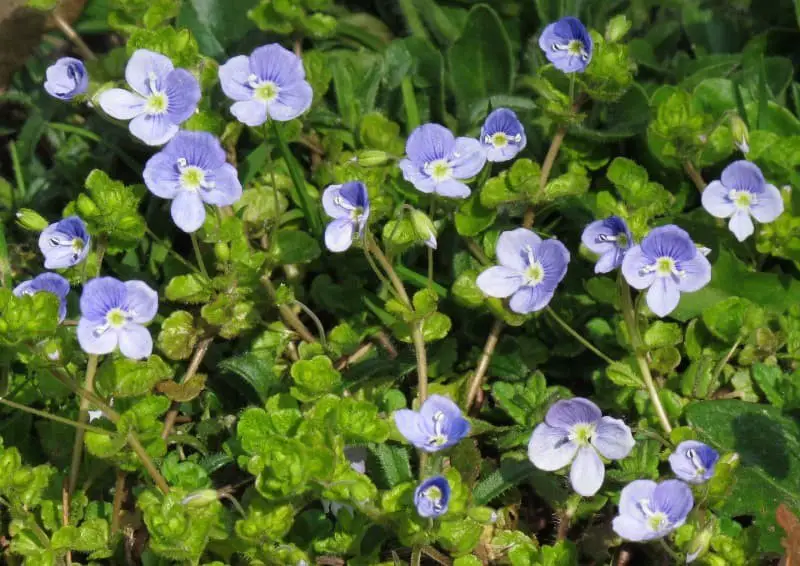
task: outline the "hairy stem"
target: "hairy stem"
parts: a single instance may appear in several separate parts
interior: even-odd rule
[[[53,11],[51,14],[53,21],[62,32],[75,46],[83,58],[90,60],[96,60],[96,56],[75,30],[57,11]]]
[[[315,325],[318,333],[320,342],[324,349],[327,349],[326,333],[323,325],[321,321],[317,315],[306,305],[300,301],[295,299],[294,303],[310,318],[311,318]]]
[[[479,391],[483,383],[483,380],[488,370],[493,353],[499,340],[500,335],[504,327],[504,323],[499,320],[495,320],[485,344],[475,372],[470,379],[467,397],[465,404],[465,412],[469,411],[476,398]]]
[[[19,410],[47,419],[80,429],[87,430],[99,434],[109,436],[113,434],[111,431],[62,417],[21,404],[0,397],[0,403]]]
[[[420,566],[421,562],[422,552],[421,547],[415,546],[412,551],[410,559],[410,566]]]
[[[158,469],[142,444],[136,435],[131,431],[127,437],[127,442],[134,452],[139,458],[142,464],[158,488],[166,495],[169,491],[169,487],[165,479]]]
[[[204,339],[199,343],[187,368],[188,369],[179,383],[185,383],[193,377],[199,368],[210,346],[213,341],[213,337],[209,337]],[[162,430],[161,437],[166,440],[170,434],[178,415],[178,402],[173,402],[171,407],[165,418],[164,426]]]
[[[693,163],[688,160],[684,162],[684,169],[687,174],[696,186],[698,191],[702,193],[707,185],[699,171],[696,168]]]
[[[297,333],[304,341],[312,343],[317,341],[316,338],[299,318],[295,312],[287,305],[281,305],[277,307],[285,323]],[[269,277],[265,275],[260,279],[272,301],[275,302],[277,298],[277,292]]]
[[[657,416],[663,430],[669,435],[672,430],[671,424],[661,401],[647,361],[643,342],[639,330],[629,285],[620,273],[619,279],[622,313],[630,335],[638,366]]]
[[[68,489],[69,494],[74,493],[77,484],[82,456],[82,452],[85,432],[84,428],[78,428],[75,437],[71,462]],[[89,355],[83,389],[89,392],[93,392],[94,381],[99,360],[98,355]],[[88,421],[88,413],[90,402],[88,398],[82,398],[80,403],[78,421],[80,424],[85,425]]]
[[[111,520],[111,525],[110,527],[112,535],[119,531],[121,516],[121,512],[125,497],[125,484],[126,476],[125,472],[121,470],[117,470]]]
[[[544,161],[542,165],[539,182],[539,191],[543,191],[549,179],[550,174],[556,158],[558,154],[563,141],[567,132],[566,128],[562,126],[557,131],[552,140]],[[532,204],[528,208],[524,216],[522,227],[529,229],[533,226],[535,214]]]
[[[585,347],[593,353],[609,364],[613,363],[614,360],[612,359],[597,348],[581,335],[559,316],[555,312],[549,305],[546,310],[551,317],[567,332]]]
[[[209,275],[203,260],[200,248],[195,233],[191,233],[190,236],[195,256],[200,270],[203,275],[207,278],[209,278]]]

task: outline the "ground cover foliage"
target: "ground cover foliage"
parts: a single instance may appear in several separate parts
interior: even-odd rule
[[[485,0],[89,0],[71,24],[58,2],[31,0],[28,7],[57,22],[0,93],[0,497],[4,564],[386,565],[525,566],[696,564],[711,566],[800,563],[800,280],[800,41],[800,3],[739,0]]]

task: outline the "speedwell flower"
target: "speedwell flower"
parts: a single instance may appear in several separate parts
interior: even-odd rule
[[[226,154],[217,138],[206,132],[181,131],[159,152],[147,161],[143,175],[146,186],[154,195],[167,199],[172,199],[171,214],[176,225],[185,232],[191,233],[200,228],[205,220],[206,213],[204,203],[220,206],[231,205],[239,199],[242,193],[242,189],[236,169],[226,162]]]
[[[225,94],[235,102],[231,107],[231,112],[241,122],[249,126],[259,126],[269,119],[280,121],[288,121],[304,113],[311,105],[313,94],[311,86],[305,79],[305,72],[301,59],[277,43],[256,48],[249,56],[240,55],[233,57],[219,68],[220,83]]]
[[[354,181],[339,185],[332,185],[326,188],[322,197],[323,207],[327,215],[335,219],[327,225],[325,233],[325,245],[331,252],[343,252],[351,246],[354,233],[358,231],[359,237],[363,236],[370,212],[370,203],[366,187],[361,181]]]
[[[131,57],[127,64],[125,72],[126,80],[134,92],[119,88],[112,88],[101,93],[98,100],[101,107],[108,115],[121,120],[130,120],[129,129],[133,135],[148,145],[155,146],[164,144],[178,132],[180,124],[187,120],[194,112],[201,97],[200,87],[196,78],[186,69],[175,69],[170,59],[164,55],[140,48]]]
[[[417,511],[420,516],[426,518],[435,518],[447,513],[451,493],[451,489],[448,481],[443,476],[436,476],[425,480],[416,489],[414,495],[414,500]]]
[[[743,160],[732,162],[722,171],[721,180],[714,181],[707,186],[702,194],[702,206],[712,215],[719,218],[730,218],[728,226],[739,241],[743,241],[755,232],[751,217],[762,223],[772,222],[783,212],[784,206],[780,191],[773,185],[767,184],[761,170],[753,163]]]
[[[422,405],[418,413],[408,409],[397,410],[394,414],[394,419],[399,432],[416,447],[427,452],[435,452],[457,444],[470,431],[470,424],[462,415],[461,410],[451,399],[438,395],[430,395]]]
[[[535,428],[528,446],[529,459],[537,468],[547,471],[555,471],[565,467],[571,463],[570,478],[573,489],[582,496],[592,496],[598,492],[604,481],[605,467],[600,455],[611,460],[625,459],[635,444],[630,428],[618,419],[603,416],[599,408],[586,398],[557,401],[548,411],[543,422]]]
[[[695,245],[686,231],[673,224],[653,229],[639,244],[631,248],[626,254],[622,264],[622,272],[627,282],[633,287],[640,290],[649,288],[646,298],[649,308],[660,317],[666,316],[678,306],[681,292],[695,292],[709,283],[711,276],[711,265],[704,255]]]
[[[491,297],[502,298],[510,297],[509,308],[514,312],[525,314],[543,309],[550,301],[558,284],[565,276],[570,258],[569,252],[562,243],[554,239],[544,241],[530,230],[523,228],[518,228],[514,230],[503,232],[498,239],[496,247],[496,255],[500,265],[491,267],[481,273],[476,282],[483,293]]]
[[[59,322],[63,321],[66,316],[66,297],[70,290],[69,282],[63,277],[55,273],[42,273],[33,279],[22,282],[13,289],[13,294],[16,296],[32,295],[41,292],[47,292],[51,293],[57,297],[59,301],[59,311],[58,309]]]
[[[82,219],[76,216],[70,216],[58,222],[51,224],[41,232],[39,239],[39,247],[45,258],[44,266],[48,269],[54,269],[71,267],[83,261],[88,254],[91,239],[86,226]]]
[[[633,244],[633,239],[630,231],[625,221],[617,216],[611,216],[603,220],[598,220],[587,225],[582,234],[582,242],[590,250],[600,256],[595,266],[595,273],[607,273],[621,266],[625,254]]]
[[[64,57],[59,59],[46,70],[46,80],[43,85],[46,92],[52,96],[61,100],[70,100],[77,95],[82,94],[87,91],[89,78],[84,64],[81,60],[70,57]]]
[[[499,108],[490,113],[481,128],[480,141],[486,150],[488,162],[503,162],[514,158],[526,145],[526,136],[523,126],[513,111],[503,108]]]
[[[475,176],[483,167],[486,161],[486,155],[479,141],[473,138],[461,137],[456,138],[450,130],[438,124],[429,123],[418,127],[410,135],[406,144],[406,157],[398,163],[405,179],[413,184],[418,191],[425,193],[435,193],[446,197],[465,198],[469,196],[471,190],[462,180]]]
[[[591,61],[593,49],[593,42],[589,33],[581,21],[574,17],[564,17],[556,22],[549,24],[539,37],[539,46],[544,52],[548,60],[558,69],[566,73],[583,72]]]
[[[123,355],[132,359],[143,359],[151,355],[153,346],[151,334],[143,325],[151,321],[156,316],[158,305],[158,297],[156,292],[143,282],[138,280],[122,282],[112,277],[101,277],[90,280],[85,286],[80,301],[81,315],[77,330],[78,339],[82,349],[88,354],[106,354],[111,352],[118,346]]]
[[[669,459],[670,466],[677,477],[687,482],[695,484],[703,483],[713,477],[716,465],[719,460],[720,456],[716,450],[702,442],[687,440],[679,444]]]
[[[629,541],[646,541],[664,537],[684,523],[694,504],[691,489],[680,480],[668,480],[658,483],[648,480],[636,480],[627,485],[620,494],[619,515],[613,519],[612,526],[617,535]]]

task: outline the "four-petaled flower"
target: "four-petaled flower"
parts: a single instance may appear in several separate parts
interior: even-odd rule
[[[728,227],[740,242],[754,233],[754,226],[751,217],[761,223],[773,222],[785,209],[779,189],[773,185],[767,184],[761,170],[753,163],[743,160],[732,162],[722,171],[721,180],[714,181],[705,188],[701,198],[703,207],[712,215],[719,218],[730,218]]]
[[[311,86],[305,79],[305,72],[301,59],[291,52],[278,44],[271,44],[255,49],[250,56],[241,55],[233,57],[219,68],[220,83],[225,94],[235,102],[231,107],[231,111],[238,120],[248,126],[259,126],[269,119],[280,121],[288,121],[304,113],[311,105],[313,94]]]
[[[498,239],[496,247],[496,255],[500,265],[491,267],[481,273],[476,282],[483,293],[491,297],[500,298],[510,297],[509,308],[516,313],[526,314],[543,309],[550,301],[558,284],[565,276],[570,258],[569,252],[562,243],[554,239],[542,241],[540,237],[525,228],[518,228],[514,230],[503,232]]]
[[[126,81],[135,92],[119,88],[112,88],[101,93],[98,100],[101,107],[111,117],[122,120],[130,120],[129,129],[132,134],[145,143],[152,146],[162,145],[171,139],[179,130],[179,125],[188,119],[195,111],[201,96],[198,80],[186,69],[175,69],[170,59],[164,55],[140,48],[131,57],[127,64],[125,72]]]
[[[590,250],[600,256],[595,266],[595,273],[607,273],[621,266],[625,254],[633,244],[633,239],[630,231],[625,221],[617,216],[611,216],[603,220],[598,220],[587,225],[582,234],[582,242]]]
[[[701,442],[689,440],[680,443],[669,458],[670,466],[677,477],[687,482],[695,484],[703,483],[713,477],[716,465],[720,457],[719,453],[711,447]]]
[[[359,181],[353,181],[338,185],[332,185],[326,188],[322,197],[323,207],[327,215],[335,219],[327,225],[325,233],[325,245],[331,252],[343,252],[351,246],[353,240],[353,236],[356,231],[362,238],[370,213],[370,205],[368,193],[365,184]]]
[[[66,297],[70,290],[69,282],[63,277],[55,273],[42,273],[33,279],[22,282],[13,289],[13,294],[16,296],[32,295],[41,292],[47,292],[51,293],[57,297],[59,301],[59,308],[58,312],[59,322],[63,321],[66,316]]]
[[[448,398],[438,395],[431,395],[422,405],[419,412],[406,409],[399,410],[394,413],[394,419],[399,432],[416,447],[427,452],[435,452],[457,444],[470,431],[470,424],[463,416],[458,406]]]
[[[648,480],[636,480],[625,486],[620,494],[619,515],[613,519],[612,526],[617,535],[629,541],[647,541],[663,537],[682,525],[694,504],[691,490],[684,482],[677,480],[668,480],[658,483]]]
[[[428,518],[435,518],[447,513],[451,493],[451,489],[448,481],[443,476],[436,476],[427,479],[420,484],[416,489],[414,495],[414,502],[418,513],[421,517]]]
[[[239,199],[242,193],[242,189],[236,169],[226,162],[226,155],[218,139],[210,133],[181,131],[159,152],[147,161],[143,175],[146,186],[154,195],[167,199],[172,199],[171,214],[176,225],[185,232],[191,233],[200,228],[205,220],[206,213],[204,203],[220,206],[231,205]]]
[[[586,398],[557,401],[548,411],[543,422],[535,428],[528,446],[529,459],[537,468],[547,471],[555,471],[565,467],[571,463],[570,478],[573,489],[582,496],[592,496],[598,492],[604,481],[605,467],[599,455],[611,460],[618,460],[627,457],[635,444],[630,428],[618,419],[603,416],[599,408]]]
[[[132,359],[142,359],[151,356],[153,344],[150,332],[142,325],[151,321],[156,315],[158,306],[158,294],[143,282],[137,280],[122,282],[112,277],[102,277],[90,280],[85,286],[80,300],[81,316],[77,330],[78,339],[82,349],[88,354],[106,354],[112,352],[118,345],[122,355]]]
[[[46,92],[52,96],[61,100],[70,100],[77,95],[82,94],[87,91],[89,78],[84,64],[81,60],[70,57],[64,57],[59,59],[46,70],[46,80],[43,85]]]
[[[513,111],[503,108],[499,108],[490,113],[481,128],[480,141],[486,151],[488,162],[503,162],[514,158],[526,145],[527,140],[523,126]]]
[[[593,49],[593,42],[589,33],[581,21],[574,17],[565,17],[548,25],[539,37],[539,46],[544,52],[548,60],[558,69],[566,73],[583,72],[591,61]]]
[[[649,308],[660,317],[666,316],[676,308],[680,299],[680,292],[695,292],[709,283],[711,276],[711,264],[693,242],[687,232],[674,225],[668,225],[654,229],[637,245],[628,250],[622,262],[622,272],[627,282],[633,287],[640,290],[649,288],[646,298]]]
[[[76,216],[71,216],[50,225],[41,232],[39,239],[39,247],[45,258],[44,265],[46,269],[54,269],[71,267],[83,261],[89,253],[91,239],[84,221]]]
[[[483,167],[486,161],[486,154],[478,140],[465,137],[454,137],[450,130],[438,124],[429,123],[416,128],[407,139],[406,148],[407,158],[402,159],[399,164],[405,179],[413,184],[416,189],[424,193],[433,193],[448,197],[465,198],[470,195],[470,188],[462,180],[475,176]]]

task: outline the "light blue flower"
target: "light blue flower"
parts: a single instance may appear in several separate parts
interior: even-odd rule
[[[453,401],[440,395],[430,395],[422,405],[419,412],[406,409],[399,410],[394,413],[394,419],[399,432],[416,447],[426,452],[436,452],[455,445],[470,432],[470,423],[464,418],[460,409]]]
[[[620,496],[619,515],[613,519],[612,528],[622,538],[634,542],[651,540],[664,537],[685,523],[686,519],[694,504],[691,489],[680,480],[668,480],[658,483],[648,480],[636,480],[624,487]]]
[[[488,162],[503,162],[514,158],[526,145],[527,141],[524,128],[514,112],[504,108],[499,108],[490,113],[482,126],[480,140],[486,151]]]
[[[89,253],[91,239],[84,221],[76,216],[71,216],[50,225],[41,232],[38,243],[41,251],[45,258],[44,266],[48,269],[55,269],[71,267],[83,261]]]
[[[327,215],[334,219],[327,227],[325,233],[325,245],[332,252],[344,252],[351,246],[355,232],[362,238],[370,213],[370,203],[366,187],[361,181],[352,181],[341,185],[333,185],[326,188],[322,197],[323,207]]]
[[[574,17],[565,17],[548,25],[543,31],[539,39],[539,45],[547,58],[556,68],[566,73],[583,72],[591,61],[593,50],[593,42],[590,35],[581,21]]]
[[[590,223],[584,230],[582,234],[582,242],[590,250],[600,256],[595,266],[595,273],[607,273],[621,266],[625,254],[633,244],[633,237],[627,225],[623,219],[617,216],[611,216],[607,218]]]
[[[13,294],[16,296],[32,295],[41,292],[47,292],[51,293],[57,297],[59,301],[59,311],[58,309],[59,322],[63,321],[67,313],[66,297],[70,290],[69,282],[63,277],[55,273],[42,273],[33,279],[22,282],[13,289]]]
[[[417,511],[420,516],[426,518],[435,518],[443,515],[447,512],[451,493],[451,489],[448,481],[443,476],[436,476],[427,479],[420,484],[416,489],[414,495],[414,500]]]
[[[720,457],[719,453],[711,447],[701,442],[689,440],[680,443],[669,458],[671,468],[677,477],[687,482],[695,484],[703,483],[713,477],[716,465]]]
[[[89,82],[89,77],[83,62],[81,60],[70,57],[64,57],[59,59],[46,70],[46,80],[43,86],[47,93],[56,98],[67,101],[80,94],[86,92]]]

